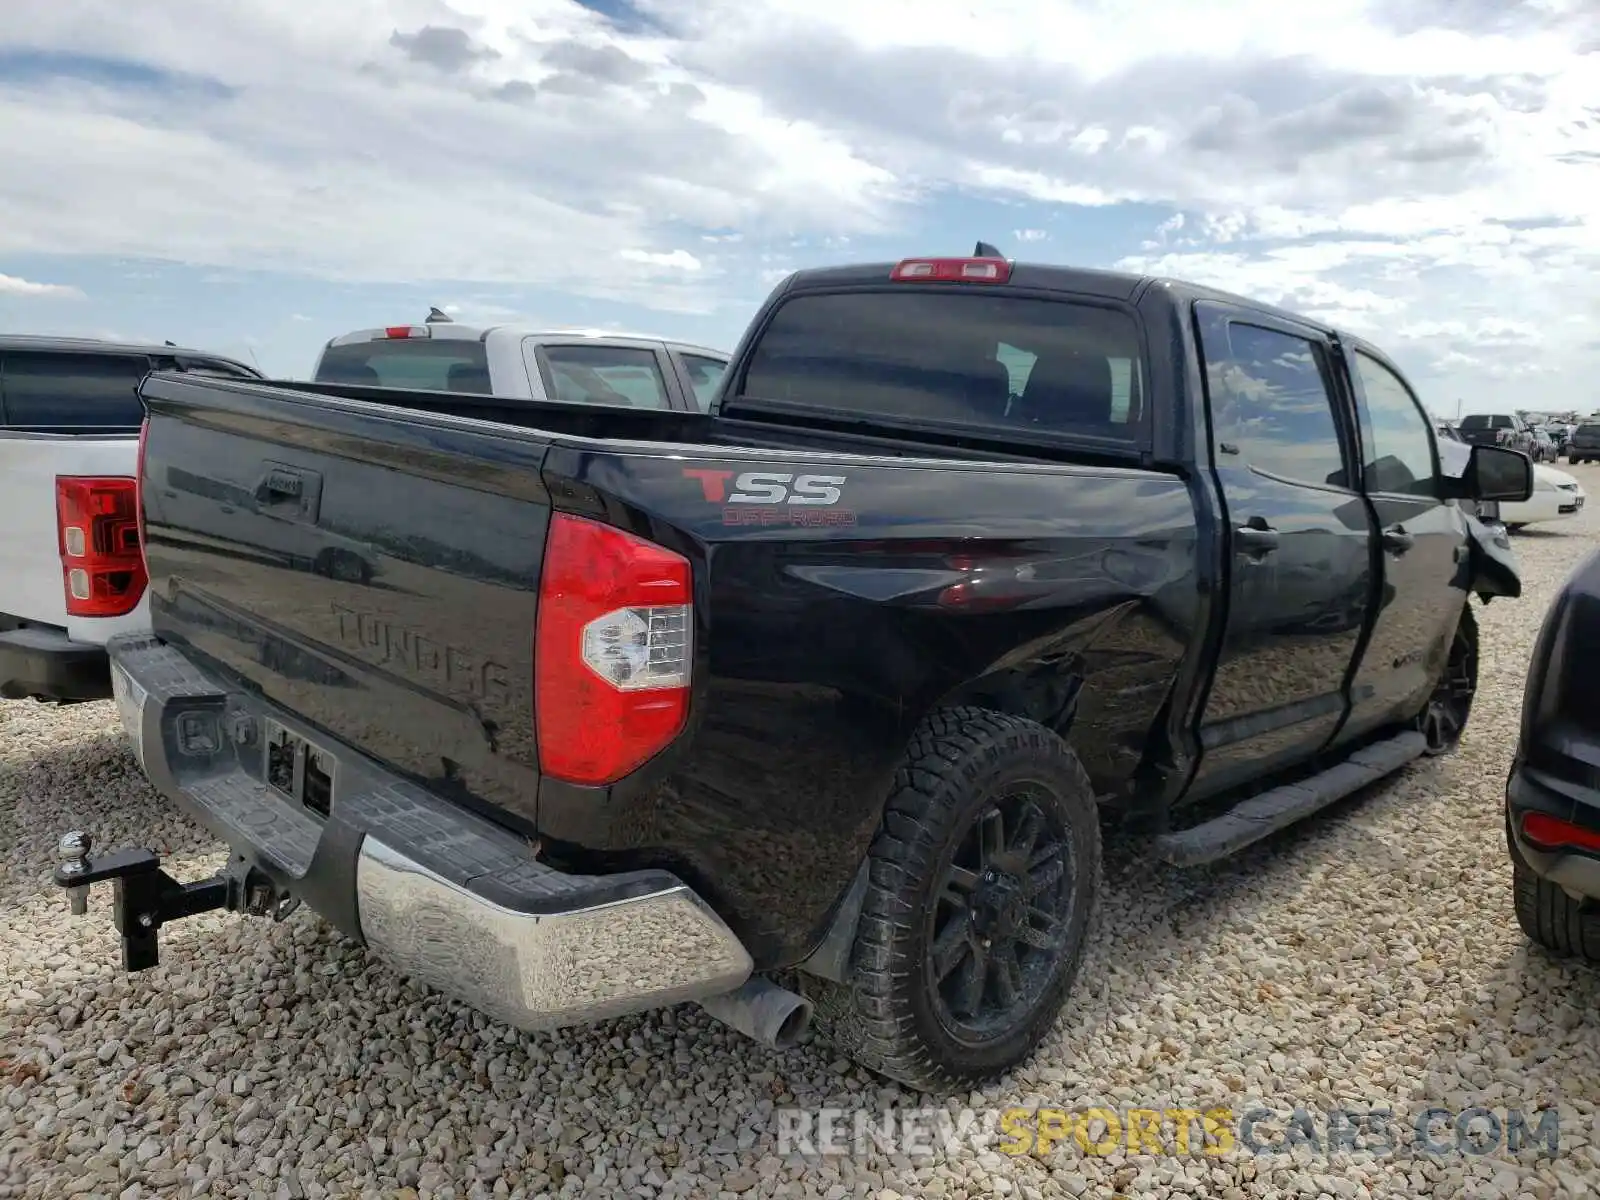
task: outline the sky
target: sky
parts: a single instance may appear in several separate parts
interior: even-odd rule
[[[175,341],[252,360],[274,376],[306,378],[327,338],[355,329],[419,320],[436,304],[464,322],[607,328],[679,337],[731,350],[771,285],[798,267],[970,251],[980,237],[1016,259],[1149,272],[1223,287],[1341,324],[1393,354],[1438,415],[1500,408],[1600,410],[1600,0],[1211,0],[424,0],[158,0],[57,0],[8,11],[0,43],[0,330]]]

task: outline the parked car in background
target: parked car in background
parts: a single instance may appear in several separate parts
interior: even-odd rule
[[[1600,461],[1600,421],[1591,421],[1577,424],[1566,448],[1568,464],[1577,464]]]
[[[1530,440],[1530,458],[1536,463],[1554,462],[1559,456],[1558,446],[1544,426],[1533,426],[1529,428]]]
[[[1457,479],[1463,476],[1471,460],[1471,446],[1462,437],[1457,429],[1448,421],[1436,421],[1434,425],[1442,472]],[[1495,523],[1500,521],[1500,502],[1491,500],[1485,501],[1457,500],[1458,505],[1473,513],[1480,521]]]
[[[1516,413],[1503,413],[1483,414],[1479,413],[1463,416],[1457,426],[1464,440],[1474,445],[1497,445],[1516,450],[1533,458],[1534,440],[1530,427]]]
[[[1505,834],[1512,867],[1514,911],[1526,936],[1554,954],[1600,964],[1600,787],[1594,766],[1600,759],[1600,642],[1600,552],[1592,553],[1576,568],[1546,612],[1527,672],[1518,741],[1505,792]]]
[[[1586,492],[1574,476],[1548,465],[1536,464],[1533,468],[1534,487],[1527,501],[1503,502],[1498,506],[1500,520],[1513,531],[1529,525],[1546,523],[1576,516],[1586,504]]]
[[[137,385],[152,369],[237,379],[260,379],[254,367],[204,351],[90,339],[0,335],[0,698],[77,702],[111,697],[104,643],[114,634],[149,627],[145,571],[139,547],[134,494],[138,432],[144,415]]]
[[[689,343],[602,331],[544,331],[509,325],[478,327],[460,325],[435,308],[424,323],[358,330],[329,340],[312,373],[313,382],[448,392],[529,400],[705,413],[728,361],[726,353]]]

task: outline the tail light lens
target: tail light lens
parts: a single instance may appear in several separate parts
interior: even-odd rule
[[[611,526],[562,513],[552,515],[541,579],[535,650],[535,710],[541,769],[552,777],[583,785],[603,785],[624,777],[669,745],[682,730],[688,714],[693,652],[691,566],[685,557]]]
[[[56,477],[59,552],[61,557],[67,613],[77,617],[109,617],[125,615],[138,606],[148,582],[141,546],[136,481],[128,477],[60,477]]]
[[[1600,832],[1586,828],[1541,812],[1527,812],[1522,819],[1522,832],[1525,838],[1538,848],[1546,850],[1577,849],[1592,852],[1600,852]]]

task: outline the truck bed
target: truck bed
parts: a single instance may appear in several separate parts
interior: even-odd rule
[[[793,963],[814,948],[872,839],[895,763],[916,721],[940,703],[1024,692],[1037,712],[1075,716],[1075,744],[1099,793],[1123,794],[1147,754],[1147,733],[1200,639],[1196,502],[1185,479],[1156,471],[989,454],[977,443],[916,446],[900,439],[683,414],[630,412],[319,385],[252,383],[153,375],[142,391],[150,415],[142,483],[154,633],[234,691],[360,753],[374,764],[538,843],[547,861],[570,871],[670,870],[708,899],[749,949],[759,969]],[[553,511],[597,519],[684,555],[693,567],[695,656],[690,717],[681,737],[635,772],[607,787],[576,786],[542,772],[532,672],[542,566]],[[240,752],[228,771],[260,774],[260,755]]]

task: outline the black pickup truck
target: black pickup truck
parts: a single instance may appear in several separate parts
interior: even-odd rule
[[[126,966],[152,965],[161,924],[209,908],[278,915],[301,901],[409,974],[523,1029],[549,1028],[689,1000],[769,1045],[790,1045],[815,1013],[845,1050],[885,1076],[934,1088],[991,1077],[1023,1059],[1054,1022],[1074,979],[1098,883],[1102,809],[1116,809],[1171,864],[1217,860],[1425,755],[1454,746],[1472,702],[1479,645],[1469,599],[1519,593],[1511,552],[1468,514],[1464,502],[1526,498],[1532,471],[1525,455],[1480,445],[1457,476],[1441,471],[1431,421],[1397,368],[1375,347],[1289,313],[1179,282],[974,257],[807,270],[784,281],[753,320],[708,414],[654,412],[343,386],[150,377],[139,484],[154,633],[113,643],[113,682],[124,722],[149,779],[235,851],[217,878],[180,886],[147,850],[98,855],[83,832],[64,837],[57,882],[73,891],[116,879]],[[319,544],[365,565],[314,573]]]

